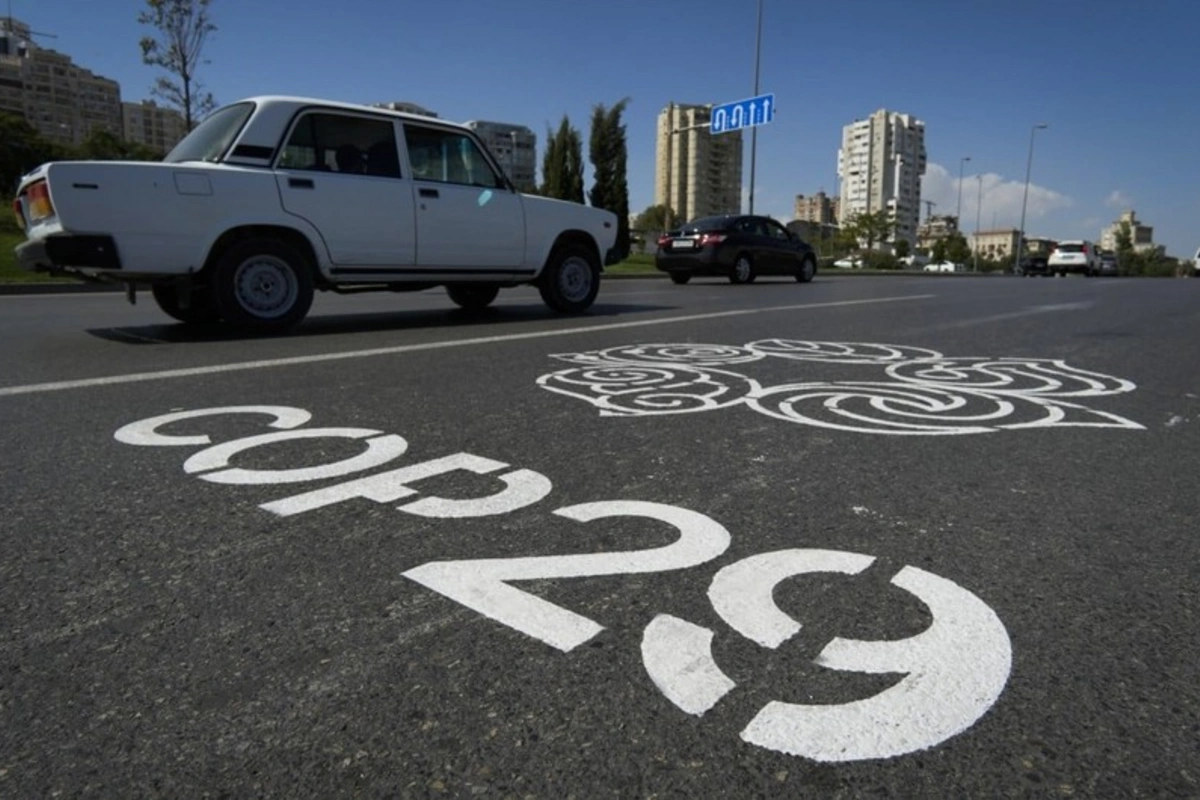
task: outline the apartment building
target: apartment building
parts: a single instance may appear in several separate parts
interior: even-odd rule
[[[126,142],[144,145],[157,152],[166,155],[187,133],[185,118],[179,111],[158,106],[154,101],[143,101],[142,103],[122,102],[123,137]]]
[[[477,133],[516,186],[522,191],[532,191],[536,186],[536,136],[528,127],[506,123],[483,121],[467,121],[466,125]]]
[[[0,19],[0,111],[21,114],[47,140],[61,144],[78,145],[95,129],[106,130],[117,136],[122,136],[122,112],[119,84],[74,64],[69,56],[37,46],[29,26],[9,16]]]
[[[910,115],[880,109],[865,120],[857,120],[843,128],[842,145],[838,152],[838,176],[841,181],[839,203],[839,223],[844,224],[856,215],[886,210],[896,227],[896,237],[905,239],[911,244],[916,244],[919,217],[921,177],[926,170],[925,127],[923,122]]]
[[[798,221],[811,222],[826,225],[836,224],[838,220],[839,198],[829,198],[824,191],[819,191],[809,198],[804,195],[796,195],[794,207],[794,219]]]
[[[947,239],[959,233],[958,220],[954,215],[932,215],[917,227],[917,245],[922,248],[932,248],[937,241]]]
[[[714,135],[709,132],[712,105],[693,105],[670,103],[658,114],[655,183],[655,205],[667,205],[677,217],[687,220],[709,215],[741,212],[743,146],[741,130]]]
[[[1128,226],[1131,243],[1135,251],[1142,252],[1153,250],[1155,246],[1153,242],[1153,227],[1145,224],[1137,219],[1135,211],[1131,209],[1122,213],[1119,219],[1115,221],[1101,232],[1100,243],[1101,248],[1115,252],[1117,248],[1117,238],[1123,226]]]

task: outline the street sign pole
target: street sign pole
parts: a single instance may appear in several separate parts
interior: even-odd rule
[[[757,27],[755,57],[755,70],[754,89],[753,93],[756,98],[759,94],[760,88],[760,58],[762,23],[762,0],[758,0],[757,11]],[[751,137],[751,162],[749,194],[749,213],[754,214],[756,162],[757,125],[752,128]]]

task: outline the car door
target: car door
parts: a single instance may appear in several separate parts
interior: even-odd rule
[[[374,274],[413,266],[416,262],[416,220],[411,182],[401,174],[396,120],[329,109],[315,109],[299,114],[291,126],[276,160],[275,171],[282,204],[287,212],[306,220],[319,232],[327,248],[334,272]]]
[[[449,269],[462,274],[515,271],[523,267],[525,259],[525,229],[523,204],[520,194],[512,190],[487,157],[479,143],[469,132],[459,129],[406,121],[403,128],[415,195],[417,239],[417,262],[419,266]]]
[[[799,270],[799,248],[785,227],[773,219],[764,219],[762,223],[771,253],[773,271],[791,274]]]

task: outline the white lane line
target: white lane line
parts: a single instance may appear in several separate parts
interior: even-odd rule
[[[1085,301],[1079,302],[1033,306],[1023,310],[975,318],[937,325],[922,329],[930,331],[954,329],[1005,321],[1034,315],[1067,311],[1085,310],[1092,307],[1094,303]]]
[[[937,295],[924,294],[871,299],[788,305],[763,308],[733,310],[655,319],[603,324],[589,326],[442,341],[351,351],[242,362],[191,368],[14,386],[0,388],[0,397],[187,377],[387,355],[572,335],[694,321],[776,312],[855,306],[931,299]]]

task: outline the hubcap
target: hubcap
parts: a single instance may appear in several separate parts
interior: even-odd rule
[[[811,261],[805,260],[802,265],[802,272],[805,280],[811,280],[814,272],[814,266]]]
[[[751,270],[751,266],[748,260],[743,257],[736,262],[735,268],[736,276],[738,280],[743,282],[748,280]]]
[[[234,290],[236,300],[243,309],[257,317],[267,319],[279,317],[288,312],[294,305],[299,294],[299,285],[295,274],[290,265],[282,259],[268,255],[257,255],[243,262],[237,269],[234,276]]]
[[[559,272],[557,284],[560,291],[564,298],[571,302],[579,302],[585,300],[590,292],[592,287],[593,276],[590,264],[582,257],[572,256],[563,263]]]

